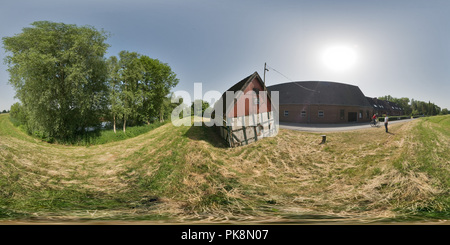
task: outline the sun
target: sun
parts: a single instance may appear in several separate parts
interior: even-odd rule
[[[347,70],[351,68],[355,65],[357,59],[357,55],[356,51],[352,48],[348,46],[331,46],[324,50],[322,56],[322,60],[326,66],[330,69],[337,71],[342,71]]]

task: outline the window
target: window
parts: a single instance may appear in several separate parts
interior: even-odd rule
[[[342,109],[340,111],[340,119],[343,120],[345,119],[345,111],[346,110]]]
[[[359,118],[362,119],[363,115],[363,111],[361,109],[359,113]]]
[[[284,116],[287,117],[289,115],[289,111],[285,110],[284,112]]]
[[[320,110],[318,112],[318,117],[324,117],[324,111]]]
[[[301,117],[306,117],[306,111],[301,111]]]

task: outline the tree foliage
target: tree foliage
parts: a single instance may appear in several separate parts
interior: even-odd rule
[[[10,113],[10,117],[13,122],[16,126],[19,125],[26,125],[27,121],[27,117],[26,112],[23,107],[18,101],[11,106]]]
[[[46,138],[70,139],[77,135],[85,133],[85,129],[99,126],[102,119],[108,118],[112,119],[115,131],[115,124],[121,122],[125,133],[127,125],[136,125],[149,124],[157,120],[162,121],[171,114],[167,111],[176,107],[170,103],[170,90],[178,84],[178,80],[169,65],[136,52],[121,51],[118,56],[111,56],[107,60],[104,56],[109,45],[105,43],[107,37],[106,33],[89,26],[80,26],[44,21],[38,21],[15,36],[3,38],[4,49],[10,53],[5,59],[10,75],[10,83],[16,91],[16,96],[22,103],[13,104],[11,117],[25,126],[29,133],[36,133]]]
[[[4,58],[10,74],[10,83],[16,91],[16,96],[20,101],[27,119],[27,127],[30,132],[38,131],[47,136],[65,139],[88,127],[97,125],[107,104],[107,89],[106,84],[107,68],[103,57],[108,46],[105,42],[107,37],[106,33],[99,31],[92,27],[71,25],[44,21],[31,23],[32,27],[24,28],[21,33],[11,37],[3,37],[4,49],[11,54]]]
[[[191,115],[199,116],[203,116],[204,113],[206,109],[210,107],[209,103],[205,101],[201,100],[195,100],[191,105]]]
[[[442,109],[440,114],[442,115],[446,115],[449,114],[449,110],[447,108],[443,108],[445,109]]]
[[[419,101],[412,99],[411,102],[412,115],[419,115],[432,116],[437,115],[441,113],[441,108],[433,103],[429,102]]]
[[[121,51],[118,58],[113,56],[108,59],[109,74],[110,106],[113,119],[122,119],[124,133],[126,130],[126,125],[140,125],[144,123],[149,124],[157,120],[162,121],[170,114],[165,111],[171,107],[169,98],[170,90],[178,84],[178,80],[175,73],[171,70],[170,66],[157,60],[135,52]]]
[[[153,59],[147,56],[141,56],[140,61],[144,68],[144,74],[142,84],[146,99],[143,105],[143,109],[144,113],[142,113],[143,119],[149,122],[153,118],[158,116],[161,123],[164,119],[165,109],[169,108],[170,101],[167,97],[169,94],[171,89],[177,85],[179,81],[169,65],[160,61],[157,59]]]
[[[441,114],[445,114],[445,113],[447,109],[443,110],[441,110],[441,108],[435,104],[429,101],[429,102],[420,101],[403,97],[404,98],[395,98],[389,95],[381,97],[377,99],[393,102],[397,104],[401,107],[403,108],[405,116],[406,115],[410,115],[414,116],[417,115],[432,116]]]
[[[144,70],[142,65],[139,61],[139,55],[135,52],[121,51],[119,54],[120,59],[119,62],[120,67],[118,76],[120,79],[121,87],[120,96],[123,103],[123,109],[122,107],[123,115],[123,127],[124,133],[126,129],[127,121],[131,124],[137,124],[137,121],[139,121],[139,117],[138,112],[140,107],[142,107],[143,95],[142,90],[140,90],[140,83],[142,80]]]

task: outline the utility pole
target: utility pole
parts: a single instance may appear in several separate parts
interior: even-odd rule
[[[264,82],[263,80],[264,84],[265,85],[266,85],[265,80],[265,75],[266,71],[270,71],[266,68],[266,64],[265,62],[264,69]]]

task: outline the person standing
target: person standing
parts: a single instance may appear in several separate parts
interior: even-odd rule
[[[386,131],[387,134],[388,131],[388,123],[389,117],[388,119],[388,115],[387,113],[384,119],[384,123]]]

